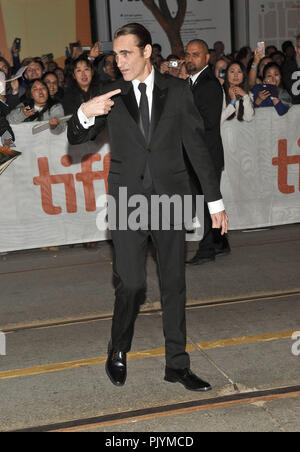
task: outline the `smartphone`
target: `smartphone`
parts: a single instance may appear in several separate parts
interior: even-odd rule
[[[219,72],[219,78],[224,79],[225,79],[226,73],[226,69],[220,69]]]
[[[48,53],[50,54],[45,54],[41,56],[43,57],[47,57],[49,61],[53,60],[54,56],[53,53]]]
[[[99,45],[99,51],[106,53],[114,51],[113,50],[113,42],[111,41],[107,41],[109,42],[100,42]]]
[[[15,38],[14,43],[16,50],[20,50],[21,46],[21,38]]]
[[[279,95],[277,86],[270,84],[262,84],[260,90],[261,92],[262,90],[269,91],[271,95],[271,97],[279,98],[278,97]]]
[[[257,43],[257,50],[258,50],[263,54],[261,55],[265,56],[265,42],[261,41],[260,41],[258,42]]]
[[[69,46],[70,48],[79,47],[80,47],[80,41],[76,41],[78,42],[70,43]]]
[[[31,110],[34,106],[34,100],[32,99],[30,100],[28,100],[24,101],[24,108],[25,106],[27,111]]]

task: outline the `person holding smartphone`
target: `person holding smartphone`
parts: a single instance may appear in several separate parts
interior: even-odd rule
[[[215,75],[216,77],[219,81],[221,85],[223,85],[225,80],[226,71],[229,63],[228,62],[225,58],[221,57],[221,58],[217,60],[215,67]]]
[[[285,115],[288,111],[291,105],[291,99],[289,95],[286,90],[282,86],[282,77],[281,70],[279,65],[273,62],[266,65],[263,72],[263,84],[259,84],[254,86],[252,90],[254,97],[254,104],[255,108],[266,107],[274,107],[276,110],[279,116]]]
[[[60,122],[60,117],[64,116],[64,111],[62,105],[59,103],[54,103],[50,96],[46,83],[38,79],[32,81],[28,87],[22,102],[17,108],[13,110],[7,115],[7,119],[11,125],[12,125],[36,121],[49,121],[51,133],[57,135],[61,133],[66,129],[66,122]]]

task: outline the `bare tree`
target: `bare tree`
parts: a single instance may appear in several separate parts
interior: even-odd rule
[[[187,6],[187,0],[177,0],[178,10],[176,16],[172,17],[166,0],[158,0],[159,6],[155,3],[155,0],[142,0],[146,7],[149,9],[160,24],[166,33],[169,39],[172,51],[172,53],[178,55],[179,57],[183,56],[184,52],[184,48],[183,43],[181,37],[181,28],[183,24],[186,12]]]

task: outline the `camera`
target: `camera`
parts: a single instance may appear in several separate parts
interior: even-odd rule
[[[178,68],[179,64],[178,61],[170,61],[168,65],[169,68]]]
[[[76,41],[78,42],[70,43],[69,46],[70,48],[79,47],[80,47],[81,43],[80,45],[80,41]]]
[[[220,69],[219,72],[219,78],[224,79],[225,79],[226,71],[226,69]]]
[[[21,38],[15,38],[14,42],[15,48],[15,49],[19,51],[21,47]]]

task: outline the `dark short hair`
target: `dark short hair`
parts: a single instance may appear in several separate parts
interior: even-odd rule
[[[42,61],[39,57],[35,57],[27,59],[26,63],[26,67],[27,66],[32,63],[36,63],[40,65],[42,71],[46,70],[45,69],[44,63]]]
[[[194,39],[190,41],[189,41],[187,45],[188,46],[192,44],[197,44],[203,47],[204,48],[206,53],[209,53],[209,49],[208,45],[205,40],[199,39]]]
[[[142,25],[138,23],[131,23],[126,25],[125,25],[116,30],[116,31],[114,35],[114,39],[116,39],[122,36],[130,35],[131,34],[136,36],[138,40],[138,42],[137,46],[142,49],[146,47],[147,45],[151,45],[152,47],[152,38],[150,32]]]
[[[153,48],[157,48],[161,53],[162,49],[162,48],[160,44],[156,43],[155,42],[152,46]]]

